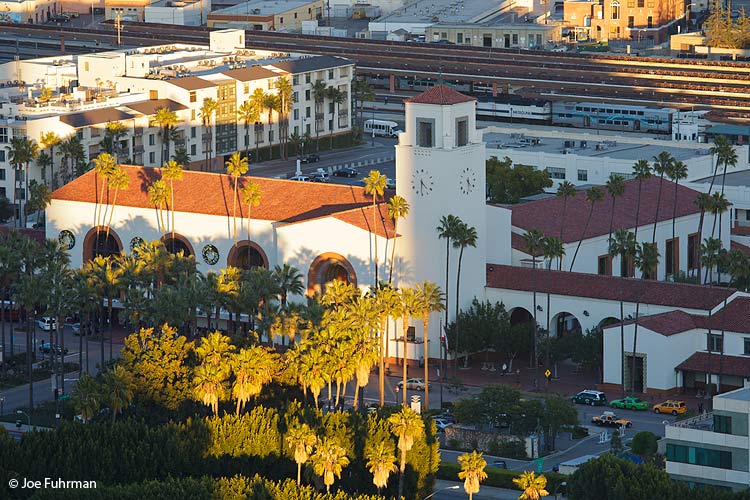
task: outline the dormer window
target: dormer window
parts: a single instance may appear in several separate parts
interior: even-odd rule
[[[417,142],[419,147],[431,148],[434,144],[434,120],[418,118],[417,121]]]

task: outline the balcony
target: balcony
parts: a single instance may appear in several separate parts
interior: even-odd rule
[[[732,448],[746,449],[750,448],[750,438],[746,436],[742,436],[717,432],[713,431],[714,415],[711,411],[697,416],[676,422],[666,424],[665,431],[665,437],[668,441],[672,440],[685,441],[693,443],[698,447],[702,444]]]
[[[707,412],[687,419],[672,422],[667,424],[667,428],[670,427],[689,428],[693,429],[713,431],[713,412]]]

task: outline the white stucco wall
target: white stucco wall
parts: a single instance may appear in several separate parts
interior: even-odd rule
[[[510,265],[513,260],[511,246],[510,231],[511,233],[511,219],[512,211],[506,208],[487,205],[487,222],[488,228],[486,232],[487,236],[487,263],[502,264]]]

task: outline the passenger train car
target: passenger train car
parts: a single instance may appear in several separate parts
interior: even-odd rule
[[[552,124],[584,128],[601,129],[662,134],[671,134],[672,117],[676,110],[671,108],[659,108],[587,102],[552,102]]]

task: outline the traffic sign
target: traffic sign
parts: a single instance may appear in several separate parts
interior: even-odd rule
[[[548,379],[549,379],[552,373],[551,372],[548,368],[544,373],[545,377]]]
[[[539,459],[535,459],[533,463],[537,466],[537,473],[542,473],[543,471],[543,465],[544,459],[542,458],[537,458]]]
[[[65,400],[70,399],[71,395],[69,394],[64,394],[59,397],[59,400]]]

